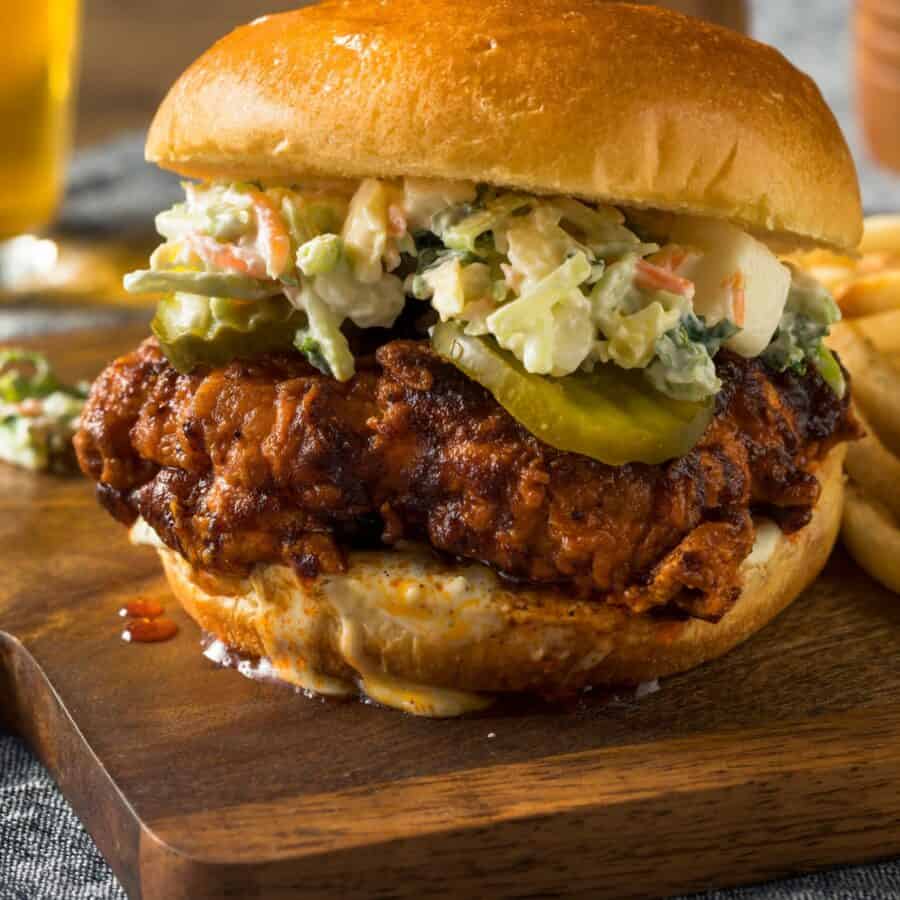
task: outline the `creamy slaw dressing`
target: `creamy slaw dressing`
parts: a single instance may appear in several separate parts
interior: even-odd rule
[[[343,326],[348,321],[361,328],[390,327],[411,296],[428,304],[442,321],[458,321],[468,334],[487,336],[515,355],[529,372],[560,377],[604,363],[645,370],[656,388],[679,399],[704,399],[719,390],[712,359],[719,343],[747,357],[760,355],[776,334],[794,281],[791,271],[762,242],[726,222],[678,216],[659,241],[644,240],[622,212],[612,206],[593,206],[569,197],[540,197],[465,183],[409,178],[267,187],[246,183],[186,184],[186,201],[157,216],[157,228],[166,241],[152,254],[150,271],[133,273],[125,279],[128,289],[197,290],[197,271],[207,275],[202,291],[215,291],[218,276],[229,297],[239,296],[241,283],[253,282],[257,292],[281,293],[310,319],[307,332],[294,345],[314,346],[334,377],[346,381],[355,369]],[[660,353],[661,345],[674,340],[685,322],[692,353]],[[732,329],[723,340],[707,341],[704,330],[724,322]]]

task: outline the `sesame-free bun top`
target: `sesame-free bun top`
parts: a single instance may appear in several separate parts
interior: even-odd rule
[[[175,83],[152,122],[146,158],[178,173],[204,178],[421,177],[478,181],[541,193],[564,193],[590,200],[724,218],[787,243],[818,243],[852,249],[861,237],[861,211],[855,168],[840,129],[814,83],[773,49],[725,29],[672,12],[645,6],[588,0],[329,0],[297,11],[265,17],[232,32],[201,56]]]

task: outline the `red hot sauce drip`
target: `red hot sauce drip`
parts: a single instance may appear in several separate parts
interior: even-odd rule
[[[154,643],[168,640],[174,637],[178,631],[178,627],[176,623],[167,617],[163,617],[164,608],[158,601],[148,598],[139,598],[124,605],[119,611],[119,616],[129,619],[121,635],[124,641],[131,643]]]

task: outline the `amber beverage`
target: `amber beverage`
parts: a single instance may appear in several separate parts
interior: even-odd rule
[[[870,152],[878,162],[900,172],[900,0],[857,0],[854,19],[855,59],[857,102],[862,126]]]
[[[79,15],[79,0],[0,0],[0,240],[45,226],[52,218],[61,196],[69,139],[73,70]]]

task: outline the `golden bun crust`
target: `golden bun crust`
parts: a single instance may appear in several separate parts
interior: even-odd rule
[[[147,159],[184,175],[206,178],[392,177],[405,175],[486,182],[541,193],[563,193],[597,201],[724,218],[788,244],[816,242],[851,249],[861,237],[861,210],[855,168],[840,129],[814,83],[775,50],[735,33],[666,10],[590,0],[327,0],[301,10],[264,18],[234,31],[201,56],[175,83],[155,116],[147,141]]]
[[[637,683],[693,668],[728,651],[771,620],[813,581],[826,562],[839,530],[843,493],[843,446],[832,451],[817,472],[823,491],[809,526],[787,537],[772,527],[772,544],[766,559],[745,562],[743,592],[735,605],[719,623],[658,619],[595,603],[571,601],[554,592],[512,590],[483,565],[451,566],[432,557],[397,551],[352,554],[348,574],[303,581],[284,565],[261,566],[246,579],[229,579],[194,569],[172,550],[159,550],[172,591],[199,626],[239,652],[269,659],[279,677],[324,693],[346,693],[352,683],[379,699],[386,695],[375,690],[379,681],[488,693],[526,691],[552,695],[571,692],[584,686]],[[411,704],[398,704],[411,711],[433,714],[454,714]]]

